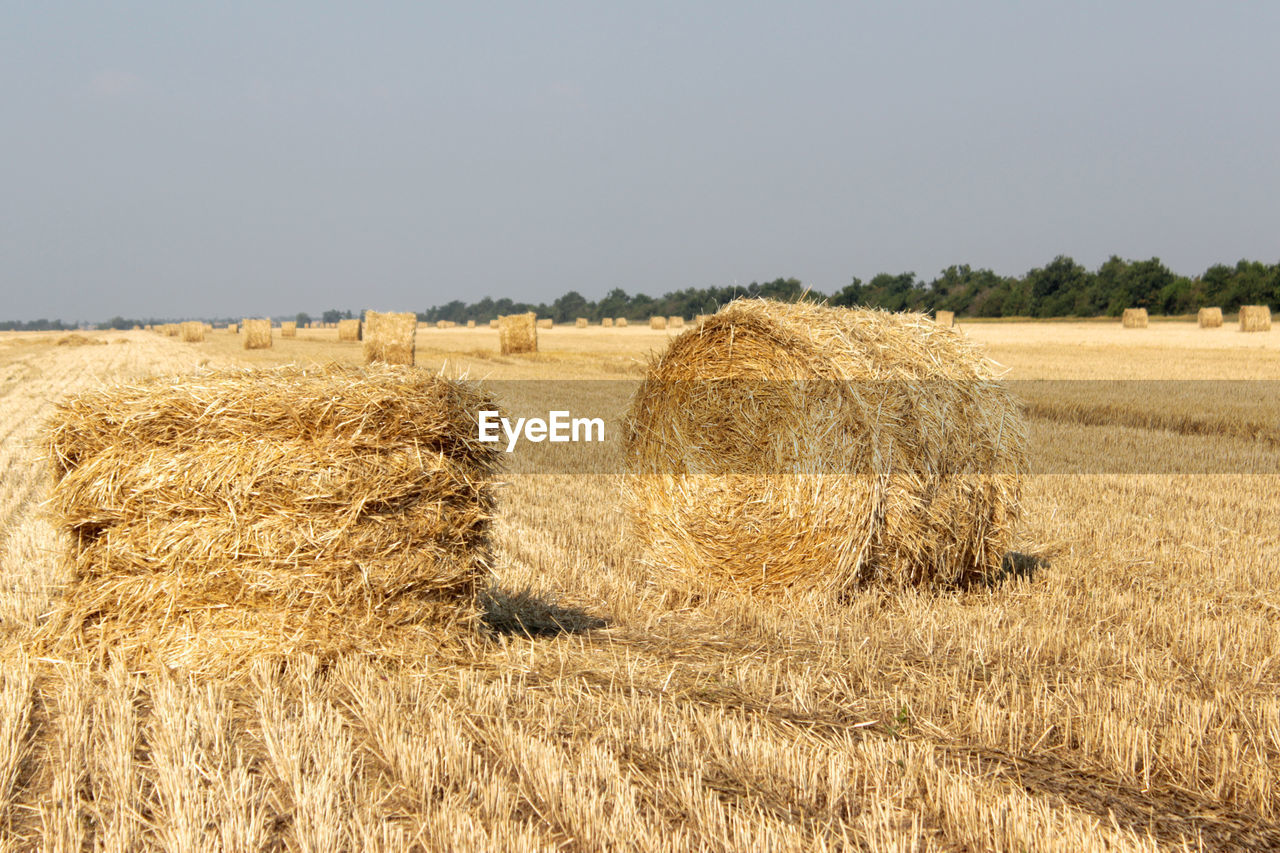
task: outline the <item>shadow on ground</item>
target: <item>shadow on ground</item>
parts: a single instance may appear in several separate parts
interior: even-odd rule
[[[1032,580],[1037,570],[1050,568],[1050,562],[1044,558],[1034,555],[1010,551],[1003,558],[1000,573],[996,576],[988,580],[987,585],[992,587],[1000,585],[1011,580],[1020,579]]]
[[[577,634],[605,627],[608,621],[577,608],[561,606],[528,589],[517,591],[491,589],[482,602],[484,611],[482,622],[493,634],[539,638],[555,637],[564,634]]]

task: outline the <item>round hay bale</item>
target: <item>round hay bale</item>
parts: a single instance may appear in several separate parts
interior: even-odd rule
[[[1198,314],[1198,324],[1200,328],[1220,328],[1223,324],[1223,316],[1221,307],[1208,307],[1199,309]]]
[[[649,323],[652,330],[663,330],[667,328],[667,318],[662,316],[651,316]]]
[[[536,320],[536,328],[543,329],[551,329],[554,325],[552,318],[541,318]]]
[[[616,317],[615,320],[615,327],[624,328],[628,326],[628,319],[625,317]]]
[[[614,326],[614,319],[609,317],[604,317],[601,321],[601,326],[604,328],[610,328]]]
[[[1122,327],[1127,328],[1144,329],[1148,327],[1148,313],[1146,308],[1128,308],[1123,310],[1122,321]]]
[[[1240,330],[1244,332],[1256,332],[1271,331],[1271,315],[1269,305],[1246,305],[1240,308],[1239,315]]]
[[[623,484],[632,529],[652,570],[677,585],[724,587],[765,593],[792,587],[842,593],[864,585],[964,585],[998,575],[1019,513],[1020,482],[1026,471],[1026,426],[1017,402],[995,376],[993,365],[962,335],[923,316],[740,299],[677,338],[651,366],[629,409],[624,439],[627,473]]]

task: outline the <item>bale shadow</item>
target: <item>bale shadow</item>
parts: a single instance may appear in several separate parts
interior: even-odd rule
[[[985,584],[989,587],[994,587],[1013,580],[1024,579],[1029,581],[1033,579],[1037,570],[1050,568],[1051,564],[1047,559],[1036,555],[1012,551],[1005,554],[1002,560],[1000,572],[996,575],[987,579]]]
[[[482,598],[483,614],[480,621],[488,631],[495,635],[525,637],[530,639],[555,637],[565,634],[578,634],[606,627],[608,621],[578,608],[561,606],[528,589],[512,591],[494,588]]]

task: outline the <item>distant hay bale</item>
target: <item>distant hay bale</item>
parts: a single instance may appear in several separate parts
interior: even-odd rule
[[[552,318],[543,318],[537,320],[537,328],[542,329],[552,329],[554,324]]]
[[[415,360],[415,345],[417,325],[417,315],[411,312],[385,312],[367,311],[365,316],[364,345],[364,357],[367,364],[378,362],[389,364],[412,366]]]
[[[239,334],[239,325],[234,323],[229,323],[227,329],[227,331],[232,334]]]
[[[362,324],[360,319],[345,319],[337,322],[338,341],[361,341],[363,334]]]
[[[153,325],[151,324],[145,324],[144,329],[147,331],[152,331],[153,329]]]
[[[942,327],[952,327],[954,324],[954,319],[955,315],[953,311],[941,310],[935,311],[935,323]]]
[[[1239,314],[1240,332],[1258,332],[1271,331],[1271,313],[1268,305],[1249,305],[1240,307]]]
[[[575,328],[586,328],[589,326],[589,322],[587,318],[579,317],[575,319]]]
[[[206,332],[213,332],[213,325],[210,323],[203,323],[203,327]]]
[[[101,339],[87,337],[78,333],[72,333],[59,338],[54,345],[58,346],[77,347],[91,345],[104,345],[107,343]]]
[[[296,321],[283,321],[281,324],[281,337],[284,338],[288,337],[293,338],[297,336],[297,325]]]
[[[628,326],[628,319],[625,317],[616,317],[615,320],[615,327],[623,328]]]
[[[203,342],[205,339],[205,327],[203,323],[199,322],[184,322],[180,324],[180,337],[183,342]]]
[[[443,320],[437,320],[434,326],[438,329],[443,329],[447,328],[447,323]]]
[[[649,322],[650,328],[654,330],[665,330],[667,327],[667,318],[660,316],[651,316]]]
[[[271,323],[269,319],[261,318],[253,319],[247,318],[242,321],[241,325],[243,332],[243,348],[247,350],[264,349],[271,348],[273,344]]]
[[[500,351],[501,355],[538,352],[536,314],[529,313],[499,316],[498,321]]]
[[[1198,314],[1198,324],[1200,328],[1220,328],[1223,324],[1223,314],[1220,307],[1209,307],[1199,309]]]
[[[695,318],[695,325],[700,325],[707,319],[714,315],[706,314],[697,314]]]
[[[668,317],[667,324],[669,328],[683,328],[685,324],[683,317],[681,316],[672,315]]]
[[[487,323],[491,329],[498,329],[500,324],[499,319],[497,318],[493,318]]]
[[[1124,310],[1122,318],[1122,327],[1139,329],[1148,327],[1148,311],[1144,308],[1128,308]]]
[[[55,479],[49,505],[71,544],[72,580],[41,640],[63,650],[120,651],[149,663],[242,675],[261,654],[370,652],[395,654],[399,643],[443,637],[442,628],[474,622],[476,594],[490,572],[490,522],[494,512],[493,480],[502,454],[496,445],[477,441],[476,410],[494,406],[475,386],[397,367],[232,370],[149,380],[87,392],[61,403],[45,437]]]
[[[601,319],[601,326],[606,328],[613,327],[615,321],[611,318],[606,317]]]
[[[466,326],[468,328],[476,328],[476,321],[473,319],[467,321]]]
[[[962,586],[997,576],[1010,543],[1027,462],[1027,429],[1018,402],[995,377],[993,365],[964,337],[921,316],[755,300],[739,300],[676,339],[653,365],[633,398],[624,430],[625,492],[631,531],[655,575],[678,584],[768,593],[790,587],[842,594],[865,584]]]
[[[172,324],[165,324],[164,331],[166,336],[175,337],[180,337],[180,324],[170,323]]]

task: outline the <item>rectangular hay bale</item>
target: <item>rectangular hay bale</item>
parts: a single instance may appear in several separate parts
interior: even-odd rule
[[[44,630],[43,641],[67,649],[116,647],[162,663],[207,672],[245,673],[255,657],[265,654],[367,652],[396,654],[397,645],[440,638],[442,626],[476,619],[475,596],[489,573],[493,485],[502,454],[495,444],[478,441],[476,411],[494,405],[475,385],[385,365],[361,369],[336,366],[222,371],[152,379],[85,392],[60,404],[45,434],[55,482],[49,502],[59,527],[69,534],[73,580]]]
[[[417,315],[411,312],[378,312],[370,310],[365,314],[364,355],[366,363],[378,362],[412,366],[415,360],[415,348],[417,325]]]
[[[247,350],[264,349],[271,348],[273,343],[271,323],[269,319],[263,318],[245,318],[241,324],[243,335],[243,348]]]
[[[575,321],[575,328],[587,328],[589,324],[588,318],[578,317]]]
[[[500,316],[497,321],[499,334],[500,351],[501,355],[537,352],[537,329],[536,314],[530,313]]]

